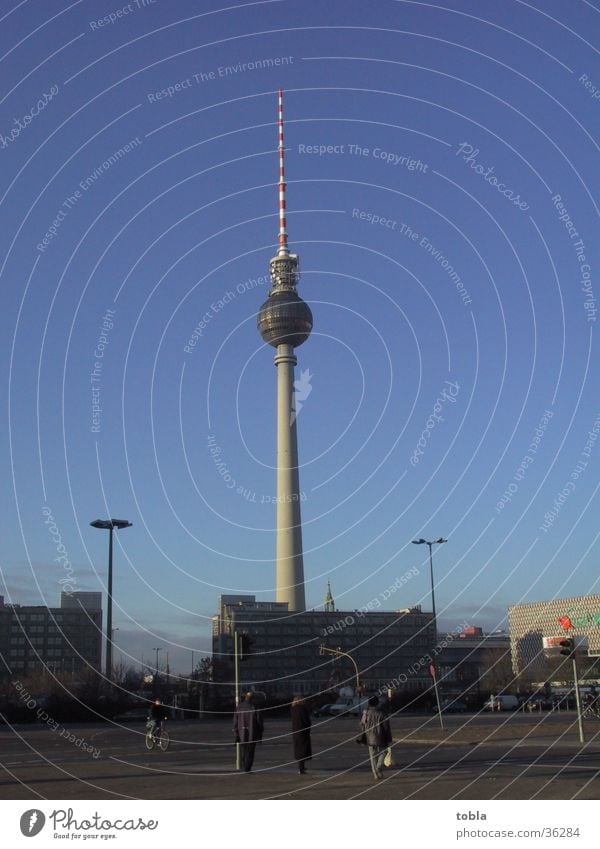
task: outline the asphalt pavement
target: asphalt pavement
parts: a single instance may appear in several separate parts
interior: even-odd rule
[[[366,747],[356,744],[357,724],[356,718],[315,718],[312,732],[313,756],[306,775],[299,775],[293,759],[289,720],[284,717],[267,718],[264,741],[257,747],[254,768],[250,774],[236,771],[230,721],[209,719],[169,723],[171,743],[167,752],[145,750],[143,722],[129,725],[88,724],[0,726],[0,799],[424,799],[598,799],[600,795],[600,721],[585,723],[586,743],[580,744],[575,713],[515,714],[445,715],[443,730],[436,716],[399,716],[392,719],[394,764],[379,782],[372,779]]]

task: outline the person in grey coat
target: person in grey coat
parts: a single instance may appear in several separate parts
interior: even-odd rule
[[[252,692],[246,692],[244,700],[236,708],[233,727],[235,738],[235,742],[240,744],[242,766],[245,772],[250,772],[252,768],[256,745],[262,738],[263,732],[263,722],[260,712],[252,702],[253,696]]]
[[[374,778],[379,781],[383,776],[382,770],[386,749],[392,744],[392,736],[389,721],[384,711],[378,707],[379,700],[376,695],[369,699],[368,704],[361,718],[361,728],[365,735],[369,751],[371,766]]]

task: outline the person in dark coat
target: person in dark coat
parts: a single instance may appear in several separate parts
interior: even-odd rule
[[[311,740],[311,722],[310,713],[305,701],[299,696],[294,696],[291,707],[291,720],[293,736],[293,745],[294,757],[298,763],[298,769],[300,774],[306,774],[305,762],[312,759]]]
[[[262,739],[263,729],[263,722],[260,712],[253,703],[253,692],[246,692],[244,700],[236,708],[233,728],[235,736],[235,742],[240,744],[242,766],[245,772],[251,772],[255,753],[256,743]]]

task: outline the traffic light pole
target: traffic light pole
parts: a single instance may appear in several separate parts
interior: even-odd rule
[[[360,690],[361,690],[358,664],[352,655],[339,649],[332,649],[321,644],[320,649],[320,654],[323,655],[327,653],[331,654],[337,657],[347,657],[353,664],[355,673],[356,691],[356,697],[359,698]]]
[[[236,713],[239,703],[239,663],[238,640],[238,635],[237,630],[234,630],[234,671],[235,693],[235,703]],[[240,770],[241,765],[240,760],[240,743],[236,741],[236,770]]]
[[[438,716],[441,729],[445,731],[444,727],[442,710],[440,702],[439,692],[437,678],[437,668],[433,659],[431,663],[431,668],[434,685],[434,689]]]
[[[579,733],[580,743],[585,743],[582,715],[577,665],[576,651],[575,648],[572,656],[574,683],[578,720]]]
[[[573,666],[573,677],[576,701],[579,735],[580,742],[584,745],[585,741],[583,722],[579,684],[579,679],[577,663],[577,658],[578,648],[574,637],[569,637],[560,641],[560,654],[571,658]]]

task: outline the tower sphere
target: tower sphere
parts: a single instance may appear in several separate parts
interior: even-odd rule
[[[261,307],[258,314],[257,327],[264,341],[274,347],[285,344],[297,347],[307,340],[312,329],[313,323],[312,313],[307,303],[292,289],[284,289],[277,291],[272,291],[268,298]]]

